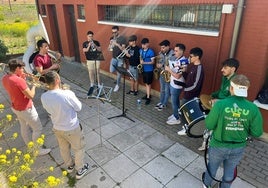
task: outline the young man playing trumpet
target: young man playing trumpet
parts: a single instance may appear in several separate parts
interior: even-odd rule
[[[112,35],[113,35],[110,39],[110,43],[109,47],[108,47],[111,52],[112,50],[112,58],[110,64],[110,72],[112,73],[116,71],[116,68],[114,67],[122,67],[124,62],[123,61],[123,57],[120,55],[122,52],[126,47],[126,40],[124,36],[120,35],[119,34],[119,27],[117,26],[113,26],[112,29]],[[116,84],[113,91],[116,92],[119,90],[121,79],[121,75],[117,70],[117,75]]]
[[[99,41],[95,40],[93,40],[94,33],[92,31],[88,31],[87,34],[87,42],[86,40],[83,44],[83,51],[85,55],[87,60],[86,62],[88,70],[90,82],[90,86],[89,90],[87,94],[88,96],[92,95],[92,94],[94,90],[94,81],[95,83],[94,76],[94,71],[96,74],[98,86],[99,87],[101,86],[100,81],[100,77],[99,73],[100,69],[100,60],[98,56],[101,52],[101,49]]]
[[[140,48],[136,45],[137,37],[136,35],[131,35],[129,38],[129,50],[127,50],[125,54],[127,59],[128,59],[129,63],[129,70],[134,77],[134,80],[133,78],[129,78],[131,79],[131,88],[129,92],[126,93],[128,94],[132,94],[137,95],[138,93],[138,83],[139,73],[137,67],[140,63],[140,57],[139,50]]]

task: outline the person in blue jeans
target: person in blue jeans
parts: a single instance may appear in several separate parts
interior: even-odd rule
[[[178,110],[180,106],[180,94],[183,89],[184,84],[185,81],[181,71],[179,70],[181,69],[180,64],[181,60],[187,60],[185,56],[183,55],[186,48],[184,44],[178,43],[177,45],[176,43],[174,50],[175,56],[175,60],[173,61],[169,60],[169,65],[167,66],[165,66],[165,71],[169,72],[171,76],[170,77],[170,88],[171,100],[173,112],[174,113],[170,116],[169,116],[167,121],[166,122],[167,124],[172,125],[176,124],[180,124],[181,122],[179,118]]]
[[[219,186],[221,188],[230,188],[235,176],[235,169],[243,156],[244,149],[245,149],[248,136],[258,137],[262,135],[263,131],[263,121],[261,113],[256,105],[246,99],[248,89],[250,85],[250,82],[246,76],[242,75],[237,75],[231,79],[229,91],[232,95],[216,102],[209,113],[205,120],[207,130],[212,131],[212,135],[210,140],[208,152],[208,167],[202,176],[203,187],[207,188],[211,187],[212,182],[220,165],[223,164],[223,174],[222,181]]]
[[[112,29],[112,35],[113,35],[110,39],[110,41],[109,50],[112,51],[112,58],[110,62],[110,71],[111,73],[116,72],[116,67],[122,67],[124,62],[124,57],[118,57],[126,47],[126,42],[127,44],[125,37],[121,35],[119,35],[119,27],[117,26],[113,26]],[[115,86],[113,91],[116,92],[119,90],[121,79],[121,74],[117,71],[116,85]]]
[[[165,67],[165,64],[169,62],[167,61],[175,57],[173,49],[170,48],[170,42],[167,40],[163,40],[159,45],[161,49],[158,56],[159,59],[156,64],[156,68],[159,69],[160,72],[159,81],[160,85],[160,99],[159,103],[156,104],[155,109],[159,110],[157,111],[162,111],[167,106],[168,100],[170,96],[170,83],[166,81],[165,80],[164,75],[160,73],[164,71]]]

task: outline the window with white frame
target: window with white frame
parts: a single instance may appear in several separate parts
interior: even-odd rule
[[[212,31],[219,31],[221,17],[222,5],[220,4],[199,4],[197,5],[148,5],[144,6],[130,5],[126,6],[116,5],[107,5],[103,7],[105,11],[103,20],[99,21],[109,21],[123,23],[128,23],[148,25],[155,26],[160,26],[176,28],[181,28],[201,30]]]
[[[83,20],[85,20],[85,12],[84,5],[77,5],[78,19]]]

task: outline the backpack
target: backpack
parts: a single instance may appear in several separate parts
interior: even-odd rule
[[[258,101],[263,104],[268,104],[268,88],[265,88],[261,89],[261,90],[258,95],[257,98]]]

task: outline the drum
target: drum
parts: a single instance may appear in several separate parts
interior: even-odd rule
[[[204,94],[200,95],[200,100],[203,106],[208,110],[210,110],[212,107],[212,105],[210,101],[211,101],[212,97],[209,95]]]
[[[205,129],[205,123],[197,123],[202,120],[204,120],[206,116],[206,112],[205,111],[202,107],[199,98],[195,98],[191,100],[182,105],[179,110],[183,116],[183,117],[187,123],[186,122],[187,128],[187,132],[188,136],[193,137],[197,137],[195,138],[202,137],[203,135],[203,133]],[[196,124],[198,124],[198,127]]]

